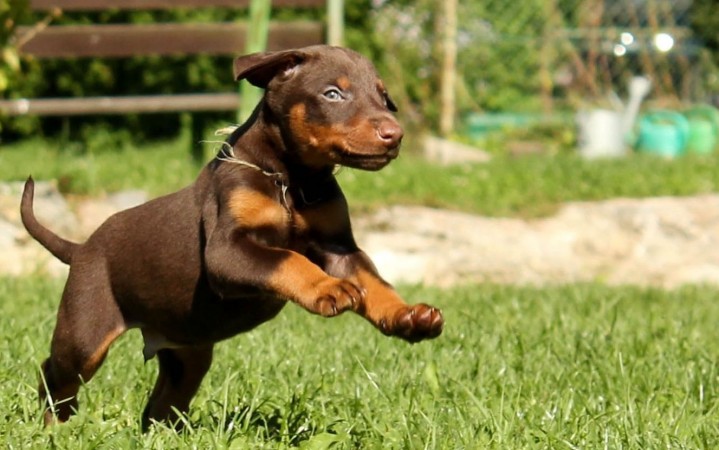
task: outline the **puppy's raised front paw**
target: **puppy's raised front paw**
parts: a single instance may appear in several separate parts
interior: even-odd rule
[[[364,291],[353,283],[342,279],[329,279],[319,284],[317,297],[314,303],[314,312],[325,317],[330,317],[335,316],[347,310],[354,309],[355,306],[361,302],[364,296]]]
[[[383,320],[380,324],[380,328],[385,334],[399,337],[413,343],[426,339],[430,339],[439,336],[442,332],[444,324],[444,320],[440,310],[427,304],[418,304],[403,308],[397,313],[391,323]]]

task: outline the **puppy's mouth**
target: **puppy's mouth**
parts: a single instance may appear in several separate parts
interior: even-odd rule
[[[385,149],[381,152],[369,152],[349,151],[346,149],[336,149],[335,153],[338,165],[369,171],[376,171],[382,169],[398,156],[400,147],[397,146],[389,149]]]

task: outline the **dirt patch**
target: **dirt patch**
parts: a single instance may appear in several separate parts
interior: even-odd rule
[[[463,213],[422,207],[392,206],[353,219],[353,226],[359,243],[373,259],[383,275],[392,283],[405,282],[444,286],[469,282],[484,282],[533,284],[599,281],[614,284],[629,284],[671,287],[689,283],[719,283],[719,194],[690,197],[668,197],[644,199],[617,199],[601,202],[581,202],[565,204],[554,216],[536,220],[479,217]],[[65,237],[81,241],[110,214],[146,200],[145,193],[136,191],[89,199],[66,199],[49,183],[38,183],[36,190],[36,210],[40,220]],[[0,184],[0,273],[16,275],[39,271],[53,275],[66,275],[66,267],[55,260],[28,236],[20,223],[18,209],[22,183]]]
[[[719,195],[680,198],[618,199],[602,202],[582,202],[566,204],[553,217],[530,221],[515,219],[476,217],[468,214],[418,207],[392,206],[356,220],[357,240],[373,258],[381,272],[392,282],[409,282],[445,286],[458,283],[483,281],[532,284],[600,281],[615,284],[651,285],[673,287],[688,283],[719,283]]]

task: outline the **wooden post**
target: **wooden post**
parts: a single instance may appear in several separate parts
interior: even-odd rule
[[[455,90],[457,46],[456,42],[457,30],[457,0],[443,0],[441,13],[443,17],[442,38],[442,66],[440,96],[441,105],[440,118],[440,134],[445,137],[452,133],[454,127],[455,105]]]
[[[266,50],[268,37],[271,6],[271,0],[251,0],[249,11],[249,19],[245,51],[246,54],[264,51]],[[242,123],[249,117],[262,96],[262,90],[253,86],[248,82],[243,80],[240,84],[240,109],[238,113],[238,123]]]
[[[330,45],[339,46],[343,46],[344,24],[344,0],[327,0],[327,43]]]

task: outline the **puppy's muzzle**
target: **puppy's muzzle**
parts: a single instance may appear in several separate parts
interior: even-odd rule
[[[395,121],[382,121],[377,128],[377,135],[381,143],[387,150],[387,157],[395,158],[398,155],[404,133],[402,128]]]

